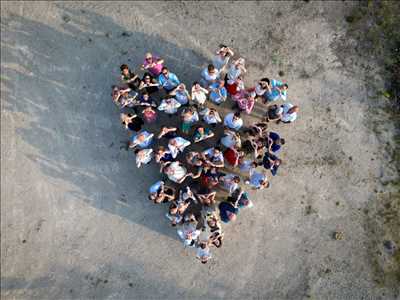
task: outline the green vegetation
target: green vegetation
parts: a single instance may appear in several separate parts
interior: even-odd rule
[[[368,59],[374,58],[382,67],[382,75],[387,83],[384,91],[378,91],[376,95],[383,96],[387,101],[382,106],[389,117],[385,120],[379,120],[372,124],[373,128],[378,126],[381,122],[394,122],[395,130],[393,143],[389,143],[384,147],[386,152],[390,154],[391,160],[388,166],[398,174],[400,170],[400,1],[365,1],[359,3],[345,19],[349,24],[349,34],[358,39],[360,45],[358,54]],[[398,176],[393,179],[381,182],[384,187],[384,191],[378,192],[369,205],[366,225],[367,231],[370,236],[370,258],[377,284],[398,286],[400,281],[400,180]],[[389,255],[385,252],[384,243],[389,240],[397,244],[397,250]]]

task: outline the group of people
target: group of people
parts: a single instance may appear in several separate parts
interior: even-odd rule
[[[269,122],[290,123],[296,120],[299,107],[287,102],[288,84],[274,79],[262,78],[252,87],[245,87],[244,78],[247,71],[243,57],[233,60],[234,54],[233,49],[221,44],[209,65],[202,70],[199,80],[193,83],[189,91],[177,76],[170,71],[163,59],[150,53],[146,54],[140,69],[144,71],[142,76],[134,72],[124,63],[120,68],[121,72],[119,84],[112,87],[112,99],[121,110],[121,123],[130,132],[129,147],[134,151],[137,168],[154,161],[165,178],[150,185],[148,199],[157,204],[166,203],[168,207],[166,217],[172,226],[176,226],[178,235],[186,247],[196,248],[198,259],[205,264],[211,257],[210,247],[222,247],[224,235],[221,224],[234,221],[241,209],[254,206],[246,187],[254,189],[263,189],[269,187],[268,173],[275,177],[282,162],[278,155],[286,141],[278,133],[269,130]],[[242,114],[251,114],[256,102],[265,108],[265,117],[249,126],[244,125]],[[217,107],[229,102],[229,112],[224,116],[220,115]],[[163,114],[170,117],[163,121]],[[276,104],[281,100],[284,104]]]

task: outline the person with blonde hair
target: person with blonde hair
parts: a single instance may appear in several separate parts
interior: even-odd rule
[[[143,70],[147,70],[149,72],[155,77],[159,76],[162,70],[163,66],[164,60],[156,56],[153,56],[152,53],[149,52],[145,54],[145,59],[141,67]]]

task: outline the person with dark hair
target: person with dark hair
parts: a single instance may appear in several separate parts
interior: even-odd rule
[[[219,207],[220,218],[224,223],[228,223],[236,220],[239,209],[230,203],[223,201],[225,202],[221,202],[218,207]]]
[[[145,91],[149,94],[152,94],[158,91],[159,89],[159,84],[155,78],[149,73],[146,72],[143,76],[142,80],[140,81],[139,90],[140,91],[143,93],[143,91]]]
[[[238,165],[240,157],[244,156],[246,154],[242,151],[241,151],[236,147],[229,147],[231,148],[227,148],[223,153],[225,161],[228,162],[229,165],[234,168]]]
[[[222,122],[221,118],[217,110],[213,108],[206,108],[199,112],[201,116],[202,114],[204,122],[215,127],[217,123],[218,123]]]
[[[258,98],[262,98],[264,94],[268,91],[268,87],[270,84],[270,80],[267,78],[263,78],[259,80],[255,87],[256,97]]]
[[[224,117],[224,125],[233,130],[238,131],[239,131],[243,124],[243,120],[241,119],[239,111],[234,113],[230,113]]]
[[[222,153],[220,147],[212,147],[214,148],[210,148],[202,152],[202,155],[207,165],[218,168],[220,168],[224,167],[224,158]]]
[[[248,193],[244,191],[241,187],[239,187],[234,191],[233,191],[231,195],[227,198],[227,201],[233,204],[234,207],[241,208],[247,207],[249,208],[253,207],[253,204],[249,197]]]
[[[205,126],[198,126],[195,130],[193,136],[194,143],[197,143],[205,140],[214,136],[214,133],[208,128],[203,127]]]
[[[148,106],[144,108],[142,112],[143,118],[146,122],[147,123],[154,123],[156,121],[157,117],[157,112],[150,106]]]
[[[163,99],[158,107],[159,112],[160,111],[163,111],[171,117],[175,114],[177,113],[178,109],[181,105],[175,98],[168,96],[167,97]]]
[[[240,177],[234,174],[225,174],[219,176],[219,182],[222,187],[227,191],[229,192],[229,196],[230,195],[239,187],[240,180]]]
[[[137,132],[141,130],[144,123],[143,119],[136,115],[137,114],[132,115],[131,113],[125,114],[126,113],[121,113],[120,117],[122,125],[124,125],[125,128],[135,132]]]
[[[121,73],[121,79],[122,83],[126,84],[132,89],[136,91],[139,88],[140,80],[137,74],[135,74],[130,70],[128,65],[124,64],[123,63],[120,67]]]
[[[263,165],[265,169],[270,170],[272,175],[275,176],[282,161],[275,155],[267,151],[264,155],[262,162],[262,166]]]
[[[152,185],[149,189],[149,200],[154,201],[154,203],[163,203],[167,202],[172,201],[175,199],[175,189],[171,187],[167,186],[166,186],[164,181],[157,181],[156,183]]]
[[[155,159],[158,164],[159,162],[161,166],[161,170],[167,162],[172,162],[174,159],[170,151],[161,146],[160,145],[155,154]]]
[[[223,72],[228,63],[230,58],[233,57],[234,53],[231,48],[228,47],[224,45],[220,45],[218,51],[216,52],[216,56],[212,59],[212,63],[216,69],[220,72]]]
[[[197,249],[197,253],[196,256],[200,261],[202,264],[206,264],[211,257],[210,249],[207,242],[202,242]]]
[[[211,191],[209,188],[205,187],[202,187],[196,194],[196,196],[199,200],[201,204],[207,206],[212,206],[214,203],[215,205],[215,199],[216,193],[215,191]]]
[[[269,152],[277,153],[281,148],[281,146],[285,144],[285,139],[280,137],[278,133],[270,131],[267,136],[268,138],[268,148]]]
[[[134,152],[136,156],[136,164],[138,168],[142,166],[140,165],[147,164],[151,161],[152,157],[153,149],[149,148],[150,149],[135,149]]]
[[[201,85],[206,88],[210,87],[208,86],[216,82],[219,78],[219,71],[215,68],[213,64],[209,64],[206,68],[204,68],[201,74]]]
[[[283,110],[284,109],[280,106],[276,105],[271,105],[273,106],[269,106],[266,112],[265,121],[267,122],[271,121],[275,121],[279,122],[282,116]]]
[[[173,73],[169,71],[167,67],[163,67],[160,75],[159,76],[158,80],[161,86],[163,87],[167,94],[168,94],[174,90],[180,83],[180,82],[177,76]]]
[[[267,91],[263,94],[264,98],[264,102],[270,102],[277,101],[282,99],[282,100],[286,101],[287,97],[288,84],[274,79],[271,79],[269,84],[267,86],[266,84]]]
[[[215,82],[210,85],[209,86],[210,95],[209,96],[210,101],[211,101],[217,105],[219,105],[227,100],[227,90],[225,87],[225,82],[224,80],[220,80]]]

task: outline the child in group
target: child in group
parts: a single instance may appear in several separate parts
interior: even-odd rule
[[[176,99],[170,96],[168,97],[163,99],[158,107],[159,112],[160,111],[163,111],[171,117],[174,114],[178,111],[178,109],[181,105]]]
[[[197,110],[193,107],[189,107],[187,108],[186,108],[182,111],[181,116],[182,120],[181,129],[184,134],[189,134],[190,130],[192,125],[198,121],[199,121],[199,116]]]
[[[198,126],[200,127],[197,127],[194,133],[193,138],[194,139],[194,143],[198,143],[199,142],[205,140],[214,136],[214,133],[209,129],[202,126]]]
[[[207,90],[201,86],[198,82],[194,82],[192,87],[191,94],[191,98],[194,104],[202,109],[205,105],[205,103],[207,99],[208,90]]]
[[[206,88],[210,87],[208,86],[216,82],[219,78],[219,71],[215,68],[213,64],[210,64],[202,71],[201,76],[201,85]]]
[[[210,108],[206,108],[200,112],[200,115],[203,115],[203,120],[208,124],[213,126],[214,128],[218,123],[222,122],[221,118],[219,114],[216,109]]]
[[[190,95],[186,88],[185,84],[181,83],[182,84],[179,84],[175,90],[169,94],[175,96],[176,100],[183,106],[188,104],[191,99]]]
[[[225,87],[225,82],[224,80],[220,80],[211,84],[209,87],[210,92],[209,99],[214,103],[217,105],[219,105],[227,100],[227,90]]]
[[[134,152],[136,156],[136,164],[138,168],[143,164],[147,164],[151,161],[152,157],[153,149],[149,148],[151,149],[136,149]]]
[[[124,64],[123,63],[120,67],[121,73],[121,81],[123,84],[127,84],[129,87],[130,88],[136,91],[139,88],[140,80],[137,74],[135,74],[130,70],[128,65]]]
[[[164,60],[156,56],[154,56],[150,53],[146,53],[144,62],[143,62],[142,66],[141,66],[143,70],[146,70],[150,72],[152,76],[156,77],[159,76],[162,70],[163,66]]]

